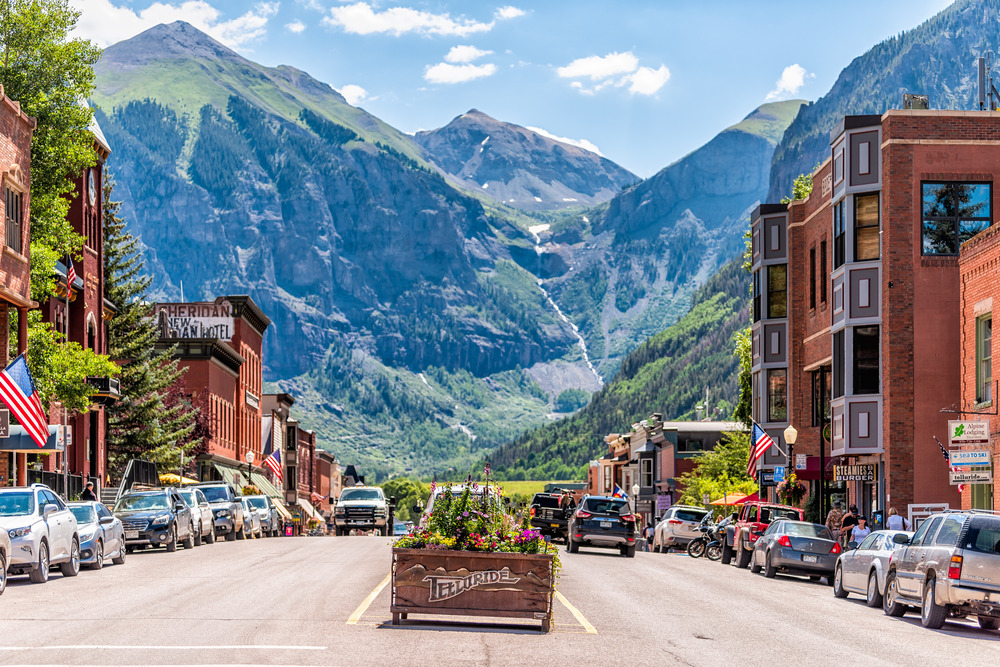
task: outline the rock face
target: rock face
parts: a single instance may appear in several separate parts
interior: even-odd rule
[[[496,120],[474,108],[453,120],[443,128],[416,133],[414,140],[422,149],[424,157],[457,182],[507,205],[524,210],[548,210],[593,205],[609,200],[624,187],[637,182],[638,177],[611,161],[591,151],[546,137],[523,127]]]

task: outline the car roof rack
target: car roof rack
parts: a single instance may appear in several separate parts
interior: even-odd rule
[[[984,514],[1000,516],[1000,511],[974,508],[966,509],[954,508],[950,508],[941,511],[940,513],[969,513]]]
[[[705,508],[699,506],[680,504],[676,504],[667,509],[673,509],[677,508],[682,509],[692,509],[704,511],[710,511]]]

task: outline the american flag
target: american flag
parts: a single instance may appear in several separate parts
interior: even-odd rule
[[[48,438],[48,423],[23,354],[21,354],[5,369],[0,374],[0,397],[17,419],[23,426],[39,447],[43,448]]]
[[[755,423],[753,423],[752,430],[752,440],[747,469],[747,474],[752,478],[756,478],[757,468],[757,462],[774,443],[768,434]]]
[[[941,451],[943,456],[949,465],[949,470],[952,472],[961,472],[961,468],[956,466],[950,466],[950,458],[948,453],[944,446],[938,438],[935,435],[934,437]],[[958,492],[961,493],[965,490],[965,484],[958,484],[957,487]]]
[[[279,450],[275,449],[271,454],[264,459],[264,465],[268,467],[275,475],[279,481],[283,479],[282,469]]]
[[[77,276],[71,257],[68,254],[66,258],[67,262],[67,292],[69,292],[71,287],[75,281]]]
[[[311,499],[313,503],[319,503],[325,500],[330,496],[323,496],[316,492],[311,492]]]

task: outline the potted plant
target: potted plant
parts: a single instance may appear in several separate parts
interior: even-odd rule
[[[490,485],[488,465],[485,484],[480,487],[469,480],[460,493],[448,486],[434,498],[433,510],[426,522],[410,535],[399,538],[393,545],[391,612],[394,626],[411,613],[528,618],[540,620],[543,633],[550,629],[555,579],[559,562],[556,548],[528,527],[526,516],[519,522],[508,509],[499,487]]]
[[[792,473],[778,484],[776,490],[778,495],[784,503],[791,505],[797,505],[805,495],[806,491],[806,487],[798,480],[796,475]]]

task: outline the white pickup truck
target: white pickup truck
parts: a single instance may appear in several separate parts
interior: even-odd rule
[[[387,536],[390,530],[391,500],[386,498],[381,488],[360,485],[347,488],[342,491],[334,507],[334,516],[336,536],[344,535],[355,529],[363,531],[376,530],[380,535]]]

